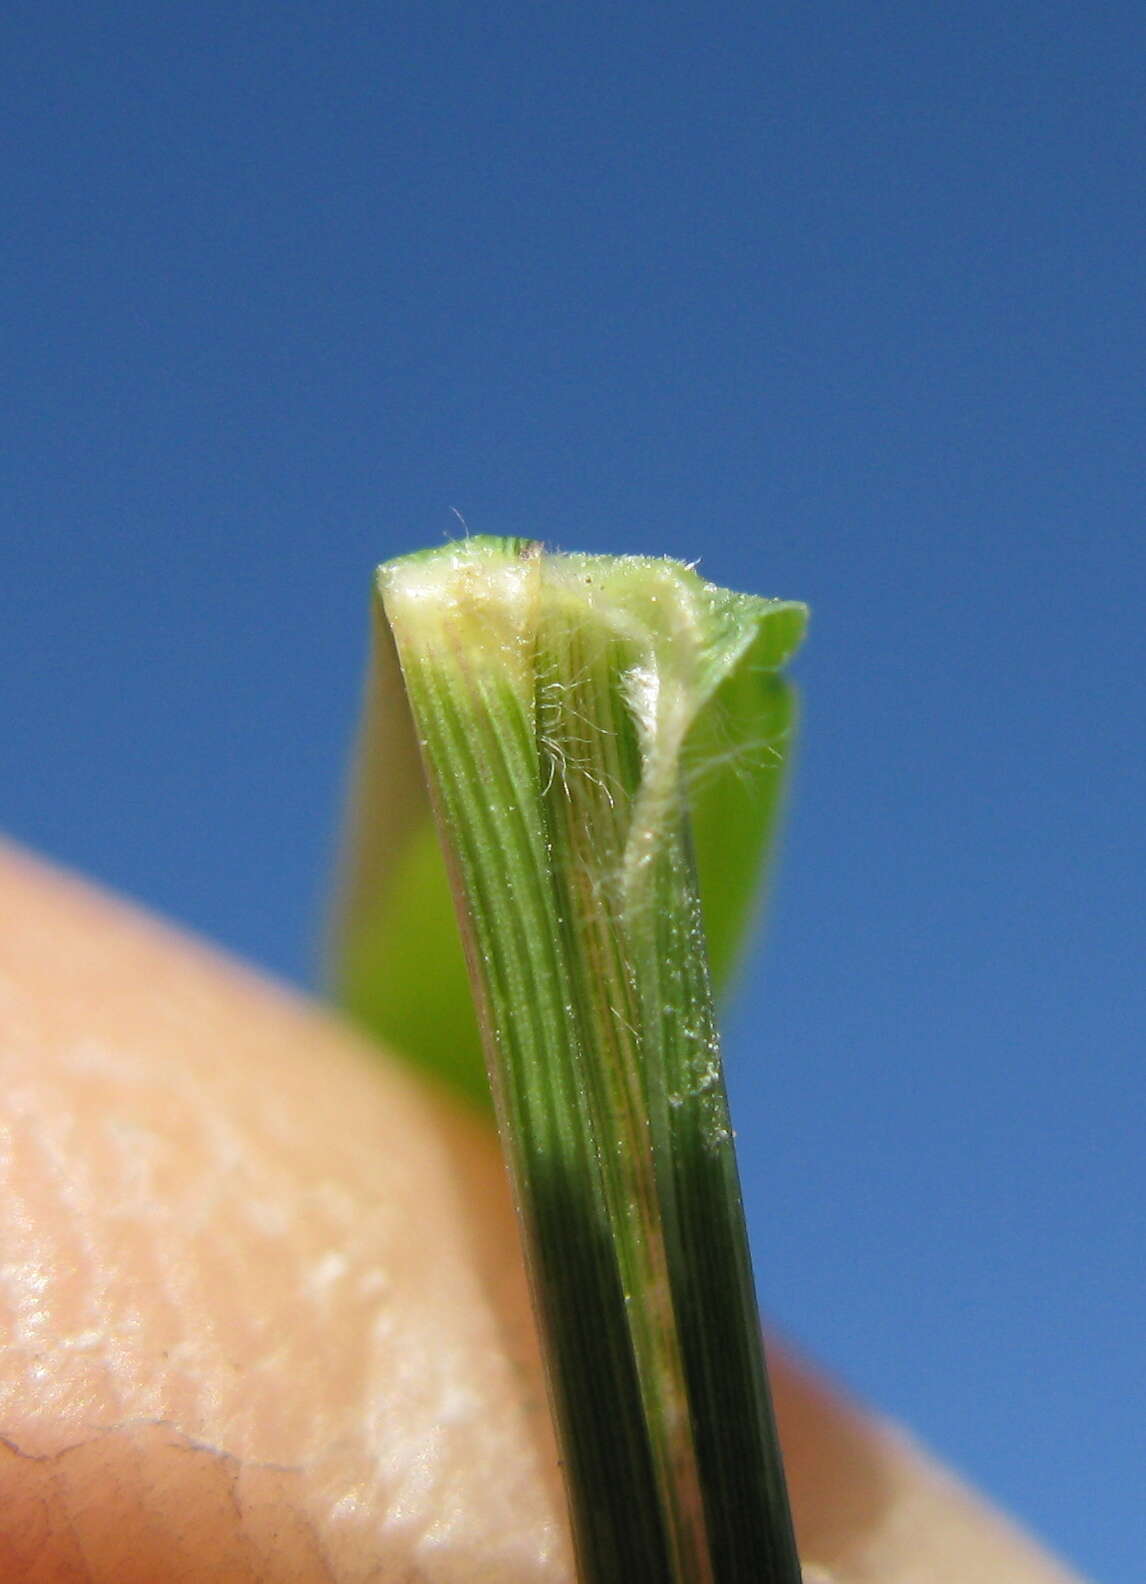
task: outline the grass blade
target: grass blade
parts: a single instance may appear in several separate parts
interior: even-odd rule
[[[379,1040],[402,1052],[481,1109],[490,1105],[490,1092],[470,985],[457,928],[453,900],[393,638],[378,599],[372,613],[372,652],[327,956],[327,977],[333,996],[346,1012]],[[795,720],[795,693],[781,675],[769,631],[721,683],[694,725],[685,752],[693,846],[703,906],[712,981],[718,991],[727,985],[739,960],[771,858],[784,799]]]
[[[735,788],[746,803],[735,826],[744,849],[765,843],[792,709],[775,671],[803,634],[803,607],[720,592],[683,566],[645,559],[547,555],[533,542],[476,539],[388,564],[378,576],[384,622],[378,642],[400,666],[406,699],[393,697],[393,666],[371,707],[392,710],[390,722],[374,721],[359,798],[364,819],[389,766],[389,836],[360,844],[352,879],[348,998],[365,1005],[392,925],[366,930],[371,907],[427,881],[418,867],[416,741],[448,866],[498,1118],[514,1181],[565,1461],[579,1565],[583,1579],[758,1580],[796,1584],[799,1573],[771,1412],[713,1013],[696,852],[719,874],[714,829]],[[739,879],[716,886],[726,962],[750,891]],[[701,811],[694,851],[689,804]]]

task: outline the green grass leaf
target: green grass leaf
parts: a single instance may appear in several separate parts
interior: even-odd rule
[[[490,1091],[454,907],[396,651],[379,595],[373,609],[372,650],[328,951],[327,978],[338,1005],[371,1034],[427,1070],[479,1108],[490,1108]],[[784,803],[797,713],[794,689],[778,672],[803,638],[808,613],[799,603],[760,600],[737,606],[741,596],[729,596],[749,630],[731,666],[694,722],[684,755],[692,829],[712,975],[718,991],[728,987],[745,947],[773,854]]]
[[[454,1007],[456,958],[443,981],[434,941],[449,934],[443,889],[458,918],[469,988],[518,1209],[565,1471],[581,1579],[798,1584],[799,1572],[765,1371],[713,1006],[703,909],[716,916],[718,949],[727,967],[751,903],[750,871],[772,831],[793,710],[776,672],[803,635],[803,607],[720,591],[675,562],[547,554],[535,542],[476,539],[391,562],[379,571],[381,614],[347,882],[339,981],[348,1006],[410,1049],[450,1043],[452,1081],[472,1092],[470,1047]],[[443,888],[427,841],[421,785],[432,807],[449,880]],[[696,861],[708,874],[703,907]]]

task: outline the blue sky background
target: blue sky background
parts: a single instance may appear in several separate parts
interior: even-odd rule
[[[378,559],[452,535],[456,506],[474,531],[537,534],[565,547],[696,556],[712,579],[813,604],[813,637],[797,668],[807,710],[796,799],[765,951],[753,959],[729,1032],[729,1060],[761,1283],[769,1310],[806,1348],[917,1431],[1099,1580],[1137,1579],[1144,1553],[1144,816],[1146,13],[1140,5],[630,4],[74,5],[8,0],[3,29],[5,173],[0,819],[13,834],[305,982],[364,657],[369,570]]]

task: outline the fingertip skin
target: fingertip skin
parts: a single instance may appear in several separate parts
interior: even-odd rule
[[[318,1530],[307,1513],[299,1472],[246,1462],[194,1443],[162,1423],[126,1425],[76,1442],[53,1453],[34,1458],[8,1443],[0,1447],[0,1579],[40,1582],[114,1580],[119,1584],[153,1584],[166,1580],[226,1580],[230,1584],[258,1584],[271,1579],[287,1584],[328,1584],[335,1578]]]
[[[906,1433],[855,1404],[796,1356],[774,1344],[768,1349],[777,1410],[806,1584],[1026,1584],[1081,1584],[1077,1576],[1052,1560],[1013,1524],[946,1471]]]
[[[571,1574],[552,1451],[527,1325],[513,1315],[516,1252],[495,1143],[404,1070],[298,999],[78,883],[7,856],[0,913],[0,1018],[5,1147],[0,1158],[0,1238],[6,1273],[0,1292],[0,1430],[9,1445],[2,1544],[31,1549],[44,1576],[106,1579],[289,1579],[560,1580]]]
[[[434,1584],[567,1584],[573,1573],[555,1455],[504,1175],[493,1137],[397,1063],[299,999],[131,908],[10,849],[0,854],[0,1580],[116,1584],[312,1584],[396,1580]],[[1064,1584],[1067,1576],[915,1450],[777,1351],[776,1392],[803,1552],[810,1569],[841,1584]]]

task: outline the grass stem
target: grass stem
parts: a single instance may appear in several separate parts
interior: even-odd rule
[[[378,585],[388,640],[393,642],[454,895],[494,1102],[515,1190],[566,1475],[580,1577],[586,1581],[798,1584],[800,1575],[772,1414],[715,1020],[695,849],[712,849],[712,806],[699,789],[716,769],[729,830],[743,840],[722,862],[751,868],[761,819],[735,804],[738,757],[749,796],[778,768],[791,719],[788,698],[775,674],[804,631],[803,607],[724,592],[670,561],[547,554],[534,542],[477,538],[397,560],[380,569]],[[707,807],[694,839],[689,806]],[[744,901],[738,877],[725,890]]]

